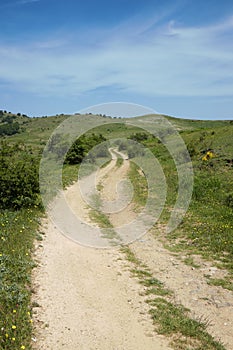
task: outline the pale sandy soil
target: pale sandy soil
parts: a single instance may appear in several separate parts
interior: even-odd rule
[[[39,303],[40,307],[34,309],[36,312],[34,316],[37,340],[34,345],[34,349],[69,350],[95,350],[129,350],[156,349],[161,350],[169,349],[167,341],[153,332],[153,326],[146,309],[146,305],[139,295],[140,287],[135,280],[131,279],[129,273],[125,268],[124,257],[117,249],[106,250],[82,247],[61,235],[49,220],[44,226],[46,236],[42,246],[37,251],[37,257],[41,262],[35,274],[35,287],[37,291],[33,298]]]
[[[200,261],[203,267],[196,269],[186,265],[179,259],[171,255],[162,245],[159,241],[153,238],[152,234],[148,233],[140,240],[134,243],[130,246],[132,250],[151,270],[158,279],[164,283],[166,287],[174,292],[176,302],[183,305],[191,310],[192,317],[198,320],[205,320],[209,322],[207,329],[209,333],[213,335],[216,340],[220,340],[228,350],[233,350],[233,293],[220,287],[207,285],[207,280],[203,275],[210,275],[213,277],[222,276],[222,271],[212,267],[209,263]]]
[[[33,298],[40,306],[34,309],[35,338],[34,349],[67,350],[95,350],[157,350],[170,349],[168,340],[156,333],[148,312],[148,307],[142,294],[143,288],[137,281],[130,276],[130,265],[118,248],[100,249],[84,247],[70,240],[60,233],[51,220],[47,219],[43,223],[43,229],[45,233],[44,241],[36,249],[35,258],[39,263],[37,268],[34,272],[34,283],[36,292]],[[182,304],[190,309],[192,317],[199,319],[203,318],[211,321],[207,331],[223,342],[228,350],[233,350],[233,297],[232,293],[221,288],[208,285],[204,276],[206,274],[218,275],[218,270],[211,268],[209,263],[203,263],[202,269],[194,269],[175,257],[165,249],[152,233],[148,233],[129,246],[137,257],[146,263],[156,277],[175,293],[174,301]],[[116,160],[114,160],[99,172],[97,182],[101,183],[103,198],[107,200],[113,200],[116,193],[116,185],[119,180],[126,178],[130,163],[126,159],[121,167],[116,170]],[[83,221],[90,223],[89,210],[77,189],[76,183],[66,191],[66,199],[72,209]],[[115,227],[133,219],[135,215],[131,204],[118,214],[111,214],[110,219]]]

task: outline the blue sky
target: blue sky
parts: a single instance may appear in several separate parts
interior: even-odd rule
[[[0,38],[0,109],[27,114],[31,116],[50,115],[60,113],[74,113],[92,105],[111,102],[128,102],[144,105],[161,113],[182,117],[204,119],[233,119],[233,0],[208,0],[204,1],[178,0],[140,0],[94,0],[0,0],[1,25]]]

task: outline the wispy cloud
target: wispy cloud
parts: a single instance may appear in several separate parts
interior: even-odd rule
[[[4,3],[0,4],[0,9],[14,8],[15,7],[23,5],[31,4],[40,2],[42,0],[16,0],[16,1]]]
[[[233,25],[232,16],[228,20],[209,26],[197,27],[182,27],[171,21],[161,25],[153,26],[153,22],[141,27],[140,33],[137,25],[133,23],[125,31],[126,26],[118,27],[118,31],[96,33],[96,31],[90,32],[85,36],[85,46],[83,43],[82,32],[67,39],[65,35],[19,47],[0,46],[1,63],[0,70],[0,78],[10,81],[16,88],[32,91],[36,94],[45,94],[53,96],[66,96],[82,94],[104,88],[107,92],[107,86],[116,86],[126,92],[154,96],[162,95],[179,96],[217,96],[232,95],[233,87],[233,51],[232,42],[228,37],[232,33]],[[26,1],[39,1],[37,0],[22,0]]]
[[[20,0],[18,1],[14,4],[24,5],[32,3],[35,3],[40,1],[42,0]]]

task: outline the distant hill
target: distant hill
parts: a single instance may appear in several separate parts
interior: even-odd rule
[[[4,139],[10,142],[22,142],[26,144],[39,149],[43,149],[52,133],[64,120],[71,116],[67,115],[62,114],[54,116],[34,117],[32,118],[20,113],[15,114],[5,111],[0,111],[0,139]],[[224,153],[224,156],[230,156],[232,144],[233,132],[233,120],[221,120],[217,121],[195,120],[176,118],[168,116],[160,116],[166,118],[179,132],[182,136],[187,144],[196,143],[200,143],[200,139],[204,137],[206,144],[213,148],[216,148],[218,152]],[[112,123],[117,119],[106,116],[86,114],[84,118],[99,118],[103,120],[103,126],[95,132],[100,132],[107,138],[126,137],[138,131],[137,127],[130,125],[134,120],[143,126],[153,124],[155,120],[158,121],[160,117],[159,115],[150,115],[133,118],[123,118],[116,124]],[[71,117],[80,118],[79,113]]]

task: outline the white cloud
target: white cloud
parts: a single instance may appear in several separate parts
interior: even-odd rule
[[[18,0],[16,4],[19,4],[23,5],[31,3],[39,2],[41,0],[19,0],[19,2]]]
[[[87,36],[85,44],[81,39],[82,33],[67,40],[65,36],[61,36],[31,44],[28,46],[0,47],[1,62],[0,71],[0,77],[11,82],[18,89],[32,91],[37,94],[48,94],[52,96],[68,96],[83,93],[103,87],[115,85],[126,91],[145,95],[204,96],[217,96],[232,95],[233,87],[233,52],[232,41],[227,39],[233,28],[233,22],[232,17],[226,21],[215,25],[197,28],[176,26],[175,22],[170,22],[160,27],[142,26],[140,32],[135,30],[133,25],[125,31],[118,27],[118,36],[116,31],[108,33],[101,32],[97,38],[94,31]],[[89,36],[91,39],[89,46],[88,42]],[[90,44],[94,41],[95,45]]]

